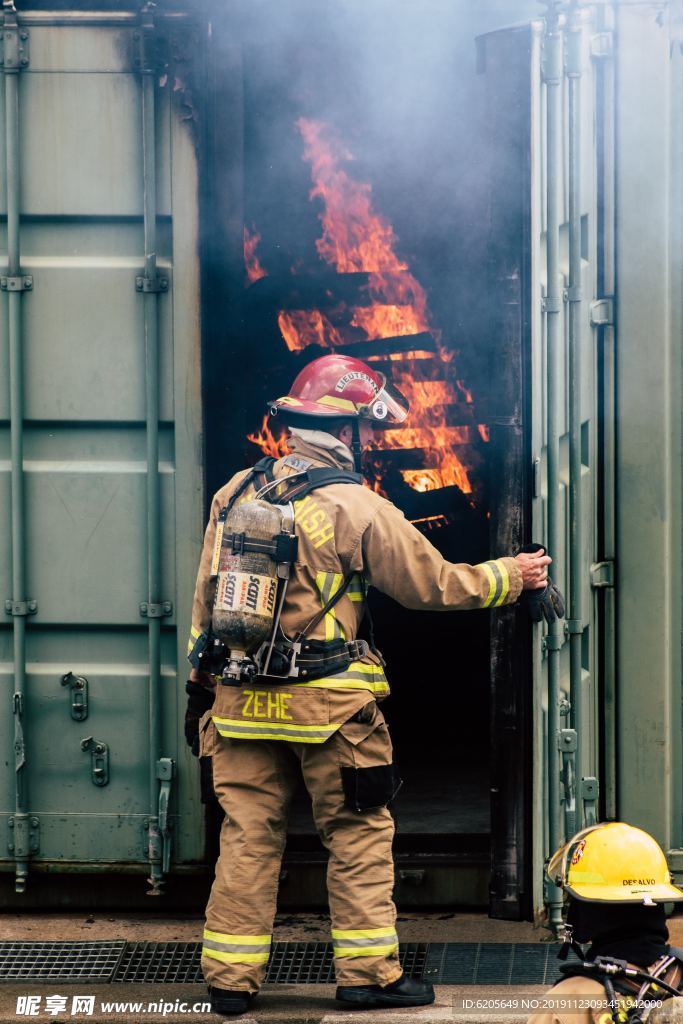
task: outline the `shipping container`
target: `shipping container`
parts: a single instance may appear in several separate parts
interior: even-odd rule
[[[266,400],[284,392],[299,367],[332,348],[370,359],[409,394],[411,429],[389,434],[367,462],[367,475],[451,561],[482,561],[541,539],[554,555],[552,574],[567,596],[566,622],[533,628],[521,608],[456,614],[408,612],[375,592],[370,603],[393,689],[386,707],[405,784],[395,805],[398,906],[486,906],[494,917],[559,919],[560,893],[543,885],[543,858],[584,823],[614,815],[651,830],[683,872],[680,777],[681,149],[681,10],[678,2],[484,5],[475,15],[466,4],[326,8],[300,0],[283,6],[259,3],[120,6],[26,4],[4,14],[0,147],[2,252],[1,510],[11,556],[0,563],[8,614],[0,629],[0,666],[5,682],[0,861],[7,901],[17,906],[143,904],[148,891],[171,905],[200,906],[211,875],[221,815],[200,803],[198,770],[183,737],[185,653],[194,580],[211,495],[232,473],[286,442],[262,420]],[[302,792],[292,811],[281,893],[283,907],[323,906],[325,857]]]

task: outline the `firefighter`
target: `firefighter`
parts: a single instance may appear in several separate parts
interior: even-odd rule
[[[188,740],[193,742],[199,714],[212,703],[199,722],[199,753],[212,758],[215,793],[225,813],[215,880],[207,907],[202,962],[215,1013],[243,1013],[262,981],[268,960],[288,808],[299,772],[304,776],[319,834],[330,855],[327,874],[338,1001],[358,1008],[418,1006],[434,1001],[433,986],[407,978],[400,968],[393,901],[392,816],[387,807],[399,787],[388,729],[379,705],[390,691],[380,654],[356,637],[365,609],[366,589],[370,584],[408,608],[445,610],[496,607],[517,601],[524,589],[532,599],[534,616],[563,614],[561,596],[548,579],[549,556],[541,549],[473,565],[448,563],[392,503],[362,485],[359,457],[372,438],[374,425],[395,426],[407,420],[408,402],[378,371],[355,358],[331,354],[314,360],[299,373],[288,394],[271,403],[270,413],[284,418],[289,428],[291,455],[236,475],[214,496],[194,596],[191,650],[205,649],[216,588],[216,530],[222,510],[278,487],[278,502],[293,500],[298,551],[281,614],[276,655],[286,665],[298,636],[299,676],[280,682],[258,678],[250,685],[216,685],[214,702],[210,677],[195,666],[189,683]]]
[[[659,845],[647,832],[620,821],[593,825],[579,832],[552,857],[547,870],[550,880],[569,894],[563,947],[559,955],[565,961],[571,948],[577,957],[560,969],[565,976],[548,994],[557,1000],[556,1008],[534,1014],[527,1024],[636,1024],[646,1012],[647,1005],[677,993],[683,978],[683,950],[669,946],[664,903],[683,901],[683,890],[673,886],[666,859]],[[580,944],[591,943],[585,954]]]

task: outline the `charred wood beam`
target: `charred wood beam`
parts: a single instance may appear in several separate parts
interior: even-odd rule
[[[416,447],[410,448],[374,449],[366,456],[371,463],[380,463],[384,466],[391,466],[392,469],[417,471],[421,469],[437,469],[441,466],[440,449]],[[447,446],[456,453],[460,451],[467,452],[471,445],[461,443]]]
[[[423,332],[411,335],[394,336],[334,346],[334,352],[349,355],[362,359],[371,359],[377,356],[386,356],[397,353],[402,353],[414,351],[429,352],[436,352],[436,346],[433,336],[428,332]]]
[[[271,314],[282,310],[323,310],[334,307],[342,303],[353,306],[367,306],[373,303],[368,290],[371,274],[364,272],[340,274],[324,270],[316,273],[266,276],[251,284],[245,294],[245,306],[258,309],[262,315],[266,310]]]

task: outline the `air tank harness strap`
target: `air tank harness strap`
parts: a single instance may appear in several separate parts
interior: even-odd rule
[[[596,956],[593,960],[563,965],[559,970],[564,977],[593,976],[603,984],[608,1002],[612,1008],[612,1017],[614,1024],[623,1024],[622,1010],[616,993],[636,998],[634,1007],[627,1011],[629,1024],[642,1024],[641,1010],[644,1008],[640,1005],[650,989],[660,989],[672,996],[681,996],[680,990],[664,981],[659,973],[666,975],[677,959],[675,953],[671,956],[663,957],[647,972],[620,959],[601,956]]]
[[[352,663],[361,659],[367,655],[370,649],[368,643],[362,640],[345,641],[341,639],[323,640],[308,639],[310,634],[346,592],[353,577],[349,576],[321,609],[296,636],[292,642],[282,632],[274,644],[274,655],[281,659],[279,667],[277,663],[272,667],[281,669],[274,672],[275,677],[286,674],[294,652],[297,648],[296,664],[299,669],[299,675],[288,679],[289,683],[306,682],[332,675],[345,670]]]
[[[296,558],[298,547],[298,537],[284,532],[275,536],[271,542],[260,538],[250,538],[244,533],[226,534],[223,538],[223,544],[230,544],[232,554],[242,554],[251,552],[268,554],[277,562],[293,562]]]

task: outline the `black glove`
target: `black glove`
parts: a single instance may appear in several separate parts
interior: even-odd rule
[[[548,576],[546,586],[533,590],[523,590],[521,600],[526,606],[533,622],[538,623],[544,619],[549,624],[556,620],[565,617],[565,602],[562,593]],[[540,551],[545,553],[546,549],[543,545],[533,543],[520,548],[519,553],[535,553]]]
[[[184,731],[186,740],[195,756],[199,756],[199,722],[202,716],[213,706],[214,698],[213,691],[199,683],[188,680],[185,687],[188,698],[184,724]]]

